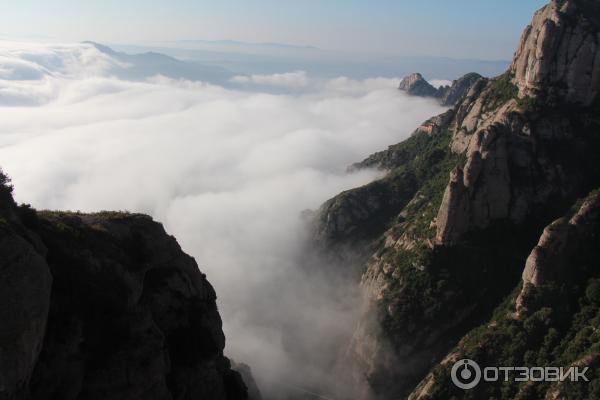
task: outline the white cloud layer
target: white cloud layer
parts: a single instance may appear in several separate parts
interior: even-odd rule
[[[253,85],[278,87],[289,88],[301,88],[306,87],[309,83],[309,79],[305,71],[294,71],[296,72],[291,72],[266,75],[256,74],[258,75],[238,75],[233,77],[230,81],[237,84],[248,85],[253,84]]]
[[[37,45],[0,42],[0,166],[13,178],[17,200],[41,208],[89,211],[107,209],[147,212],[164,223],[186,251],[193,255],[217,290],[227,341],[227,354],[252,366],[260,380],[285,382],[292,375],[300,376],[297,353],[310,354],[308,350],[348,332],[353,321],[354,294],[309,278],[296,268],[303,234],[300,213],[307,208],[314,209],[337,192],[374,180],[375,172],[345,173],[346,166],[404,138],[422,121],[443,110],[433,101],[408,97],[395,89],[398,80],[374,79],[359,81],[341,78],[310,86],[312,90],[299,94],[274,94],[232,90],[197,82],[168,79],[160,76],[144,81],[126,81],[109,75],[115,60],[90,45]],[[257,84],[307,87],[309,78],[302,72],[248,78]],[[328,374],[317,350],[305,362],[307,376]]]
[[[450,86],[452,85],[452,81],[448,80],[438,79],[432,79],[428,81],[430,82],[429,83],[436,88],[439,88],[443,86]]]

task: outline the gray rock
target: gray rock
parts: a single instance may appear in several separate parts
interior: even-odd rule
[[[528,306],[531,302],[535,288],[552,281],[556,282],[560,281],[563,275],[568,273],[571,257],[579,251],[579,247],[590,241],[588,237],[595,236],[597,227],[600,223],[600,193],[595,193],[587,198],[571,218],[560,217],[545,228],[538,243],[529,256],[522,274],[522,289],[516,300],[516,316],[521,317],[529,312]]]
[[[406,92],[411,95],[417,96],[430,97],[438,97],[438,90],[426,81],[420,73],[414,73],[403,78],[399,85],[398,89]]]
[[[483,77],[476,73],[469,73],[458,79],[453,81],[452,85],[438,88],[433,87],[429,82],[425,80],[421,74],[414,73],[403,78],[398,89],[404,91],[413,96],[432,97],[439,99],[441,105],[446,106],[451,106],[455,104],[465,96],[476,82]]]
[[[598,67],[600,59],[600,38],[597,25],[593,20],[593,14],[585,8],[598,11],[587,0],[574,0],[560,1],[554,0],[536,13],[531,24],[527,27],[522,36],[521,41],[510,68],[521,97],[530,96],[542,96],[548,101],[554,102],[558,100],[588,106],[597,100],[600,89],[600,71]]]
[[[463,97],[478,80],[482,78],[482,76],[476,73],[472,72],[465,75],[457,80],[453,81],[452,86],[445,88],[440,88],[441,104],[445,106],[452,106],[458,103]]]

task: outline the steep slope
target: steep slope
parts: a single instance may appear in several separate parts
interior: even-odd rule
[[[600,144],[599,70],[600,36],[597,23],[588,12],[595,3],[584,0],[552,1],[537,13],[530,27],[526,29],[509,71],[496,79],[478,79],[452,110],[428,121],[406,141],[374,155],[354,167],[376,167],[389,171],[384,178],[364,187],[346,192],[328,202],[321,208],[316,230],[318,243],[361,243],[372,255],[364,266],[361,284],[365,294],[363,313],[344,361],[354,365],[356,380],[366,380],[380,399],[396,398],[408,395],[431,368],[449,352],[466,332],[490,318],[494,309],[518,286],[526,260],[545,226],[568,211],[572,204],[600,184],[600,165],[596,162]]]
[[[501,385],[482,382],[468,394],[473,398],[523,399],[592,399],[600,397],[600,375],[596,368],[600,363],[600,265],[600,191],[594,191],[565,215],[548,225],[544,230],[537,245],[528,257],[523,273],[521,286],[498,308],[489,322],[468,333],[432,372],[422,381],[411,395],[410,399],[445,399],[465,396],[465,392],[452,385],[450,375],[451,366],[458,360],[466,358],[476,360],[480,365],[499,366],[570,366],[589,367],[586,377],[590,382],[578,383],[568,382],[520,382],[510,381]]]
[[[93,214],[38,212],[26,206],[17,207],[12,199],[10,188],[2,174],[0,213],[0,276],[0,317],[3,322],[0,331],[0,399],[246,399],[247,390],[239,374],[231,370],[229,360],[223,356],[224,338],[214,290],[191,257],[182,252],[174,238],[166,234],[162,226],[144,215],[106,212]]]

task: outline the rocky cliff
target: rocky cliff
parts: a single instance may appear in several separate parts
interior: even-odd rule
[[[543,231],[538,242],[527,259],[523,273],[522,282],[498,308],[490,320],[468,333],[419,384],[410,396],[410,400],[461,398],[468,393],[451,384],[450,371],[456,361],[465,358],[477,360],[481,365],[506,366],[575,366],[591,368],[585,375],[590,382],[573,383],[568,380],[561,382],[510,382],[499,384],[482,383],[467,394],[473,398],[538,399],[598,399],[600,376],[596,368],[600,363],[600,336],[597,332],[600,319],[600,274],[598,270],[600,253],[600,192],[596,190],[574,205],[565,215],[549,224]]]
[[[362,317],[343,361],[354,366],[356,380],[366,380],[378,399],[402,398],[414,391],[413,398],[445,398],[468,396],[466,392],[447,391],[449,379],[425,379],[429,371],[447,372],[448,360],[456,359],[456,344],[474,328],[491,320],[495,309],[512,301],[512,310],[503,312],[509,324],[541,309],[531,293],[566,294],[569,304],[577,305],[584,287],[598,277],[597,258],[589,257],[579,263],[570,258],[574,254],[587,254],[595,246],[593,230],[579,233],[578,222],[582,218],[569,214],[578,200],[600,185],[600,166],[596,160],[600,147],[600,101],[598,97],[600,44],[596,2],[585,0],[554,1],[539,11],[525,31],[509,71],[494,79],[477,78],[451,110],[424,123],[408,140],[375,154],[352,168],[375,167],[388,171],[384,178],[363,187],[346,192],[324,204],[317,220],[316,241],[362,242],[371,255],[364,266],[361,284],[365,297]],[[560,324],[544,326],[556,329],[554,341],[539,335],[525,340],[554,342],[598,328],[596,322],[586,325],[577,313],[582,311],[575,306],[554,311],[561,315]],[[470,347],[523,357],[528,345],[518,347],[508,333],[500,349],[491,336],[477,334]],[[597,357],[583,350],[565,349],[563,353],[546,359],[563,365],[594,363]],[[513,387],[504,391],[492,386],[482,398],[513,398],[523,388]],[[564,276],[572,277],[571,286],[552,291],[533,290],[545,282],[565,282]],[[534,364],[534,358],[497,359],[507,365]],[[525,324],[546,324],[544,313]],[[600,344],[595,335],[586,343],[592,347]],[[578,399],[598,393],[582,391]],[[580,250],[563,250],[565,246]],[[553,221],[565,215],[566,220]]]
[[[434,87],[427,81],[424,78],[420,73],[413,73],[403,78],[399,85],[398,89],[406,92],[411,95],[428,97],[426,96],[435,97],[438,95],[438,90]]]
[[[232,370],[228,359],[223,356],[224,338],[214,290],[191,257],[183,252],[174,238],[166,233],[161,225],[145,215],[107,212],[88,214],[64,212],[38,212],[27,206],[17,206],[12,199],[11,188],[5,176],[0,174],[0,381],[0,400],[33,399],[211,399],[247,399],[247,389],[239,373]]]

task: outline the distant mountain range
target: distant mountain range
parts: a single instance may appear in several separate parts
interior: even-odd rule
[[[148,51],[141,53],[131,54],[114,50],[110,47],[94,42],[88,41],[83,43],[92,45],[102,52],[127,65],[126,67],[120,68],[116,68],[112,71],[118,78],[132,80],[145,79],[152,76],[161,75],[175,79],[187,79],[197,81],[203,81],[218,84],[226,84],[234,73],[223,67],[211,65],[206,65],[190,60],[183,61],[167,55],[153,51]]]
[[[217,67],[241,74],[270,74],[301,70],[306,71],[311,77],[327,79],[343,76],[355,79],[364,79],[374,77],[384,77],[391,78],[403,76],[418,70],[429,79],[441,79],[452,80],[472,71],[477,71],[484,76],[490,77],[500,75],[510,64],[510,60],[493,60],[459,59],[431,56],[410,56],[365,54],[337,51],[308,46],[300,46],[278,43],[253,43],[231,40],[180,40],[140,45],[111,45],[114,49],[128,53],[158,52],[182,60],[191,61],[207,66]]]

